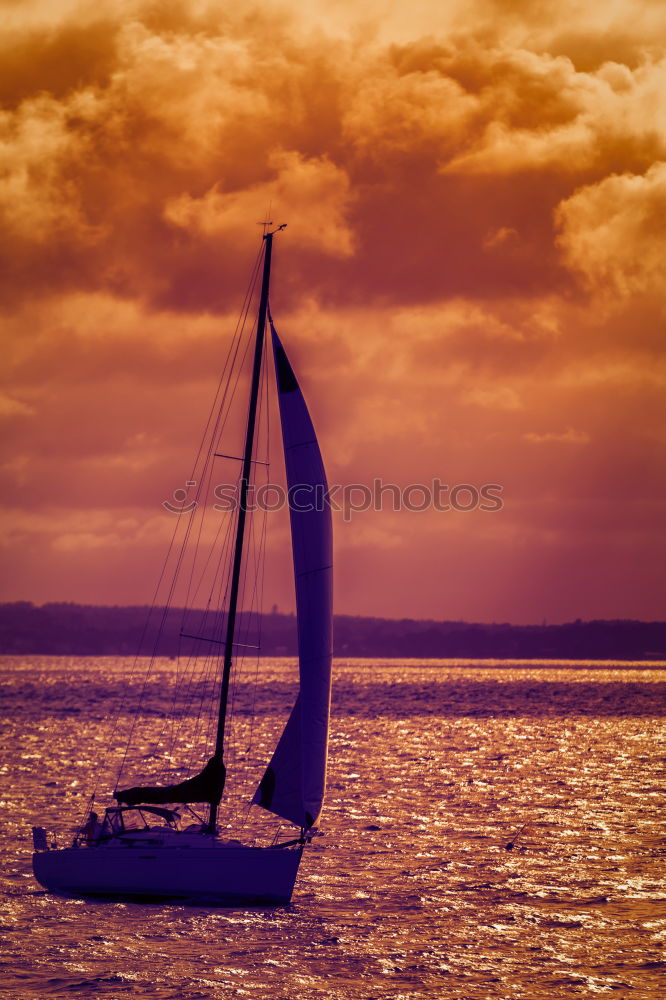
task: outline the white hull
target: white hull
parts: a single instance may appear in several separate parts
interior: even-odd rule
[[[33,856],[33,870],[36,878],[46,889],[63,895],[142,899],[170,899],[222,905],[265,905],[286,904],[290,901],[302,853],[302,848],[284,848],[231,846],[219,843],[199,847],[125,844],[115,843],[96,846],[37,852]]]

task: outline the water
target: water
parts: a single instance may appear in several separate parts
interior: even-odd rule
[[[129,725],[126,711],[141,686],[126,659],[4,658],[2,660],[5,687],[1,738],[3,771],[0,836],[3,861],[0,991],[17,1000],[80,996],[114,1000],[132,996],[154,1000],[225,1000],[233,998],[455,998],[465,1000],[562,998],[607,995],[626,1000],[662,1000],[666,992],[666,728],[666,665],[599,664],[548,666],[542,664],[349,661],[336,664],[328,798],[322,822],[323,834],[305,855],[291,908],[249,910],[65,900],[47,895],[31,878],[31,824],[57,828],[64,844],[81,815],[95,774],[104,782],[109,738],[108,714],[125,702],[120,727]],[[239,717],[234,734],[238,777],[230,790],[235,809],[251,779],[245,772],[263,761],[293,695],[291,662],[274,660],[257,688],[250,676],[238,684],[235,696]],[[170,705],[178,665],[164,660],[146,691],[147,727],[134,732],[142,750],[133,766],[176,737],[163,716]],[[265,708],[251,721],[250,707],[255,700]]]

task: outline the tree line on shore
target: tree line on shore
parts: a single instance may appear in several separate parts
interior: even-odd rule
[[[452,658],[591,660],[666,660],[666,623],[629,620],[576,621],[562,624],[516,625],[505,623],[469,623],[458,621],[400,620],[338,615],[334,621],[334,652],[337,657]],[[209,652],[211,642],[219,643],[222,633],[209,622],[203,611],[183,613],[182,609],[151,609],[140,606],[97,606],[62,603],[35,604],[23,601],[0,604],[0,653],[31,655],[148,655],[152,653],[167,656]],[[241,615],[238,633],[248,645],[259,645],[262,656],[296,655],[296,616],[274,612],[261,615]],[[155,625],[163,623],[159,635]]]

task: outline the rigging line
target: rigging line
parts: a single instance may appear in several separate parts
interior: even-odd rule
[[[233,396],[229,400],[229,392],[232,381],[232,373],[236,365],[238,354],[247,322],[258,271],[261,254],[258,254],[255,268],[245,298],[243,311],[238,321],[234,338],[234,350],[229,352],[224,371],[229,370],[224,392],[217,409],[217,417],[210,438],[202,472],[198,478],[199,486],[197,493],[197,500],[204,489],[206,496],[209,491],[213,465],[212,458],[216,442],[221,434],[230,413]],[[192,569],[187,593],[185,598],[181,625],[184,625],[187,609],[191,603],[189,596],[193,577],[197,547],[192,558]],[[243,361],[237,370],[235,384],[237,385]],[[203,529],[203,515],[200,522],[199,538]],[[203,449],[203,440],[202,440],[197,461]],[[196,463],[191,477],[196,475]],[[201,514],[205,515],[205,503]]]
[[[213,587],[216,578],[220,579],[220,585],[223,584],[219,570],[220,565],[226,565],[226,556],[230,551],[230,540],[233,534],[233,519],[228,518],[225,541],[221,547],[216,573],[213,577]],[[199,708],[197,720],[197,736],[203,710],[203,705],[208,693],[209,699],[209,708],[211,708],[215,693],[211,684],[209,693],[207,685],[201,688],[199,703]],[[221,635],[224,621],[222,610],[219,604],[215,614],[217,620],[213,630],[216,635]],[[206,680],[212,680],[213,676],[219,676],[219,659],[213,664],[211,655],[211,661],[208,665],[206,673]],[[206,610],[200,625],[202,632],[208,617],[212,612],[210,607],[213,602],[214,594],[212,588],[208,600]],[[211,671],[215,665],[215,675]]]
[[[206,683],[201,687],[197,717],[197,721],[194,738],[198,739],[204,712],[204,702],[208,701],[206,716],[208,723],[206,738],[206,745],[210,744],[210,734],[211,720],[217,693],[212,682],[214,678],[219,677],[219,667],[220,657],[215,658],[211,656],[207,662],[205,677]],[[217,602],[217,634],[220,636],[224,621],[222,611],[224,602],[222,591],[224,584],[224,574],[219,574],[219,565],[228,566],[227,557],[230,553],[233,534],[234,518],[228,518],[225,540],[221,548],[216,577],[213,577],[213,586],[217,577],[219,584],[219,592]],[[214,592],[212,588],[208,599],[206,612],[208,612],[214,598]]]
[[[188,761],[190,771],[199,771],[207,755],[203,752],[199,734],[201,726],[201,706],[207,691],[213,684],[214,667],[216,660],[215,656],[197,657],[197,664],[204,662],[196,683],[192,686],[191,693],[190,707],[187,712],[187,729],[183,733],[181,740],[189,750]]]
[[[187,552],[188,542],[192,532],[193,520],[189,519],[186,526],[183,539],[177,555],[175,568],[162,612],[158,629],[156,634],[148,669],[145,674],[143,687],[137,704],[137,717],[143,703],[148,681],[157,653],[158,644],[162,635],[169,612],[173,604],[173,598]],[[136,717],[130,729],[128,741],[118,777],[118,782],[123,772],[129,747],[135,731]],[[178,520],[168,555],[171,555],[177,529],[180,525],[183,511],[179,511],[177,516]],[[167,559],[160,578],[161,583],[169,560]]]
[[[252,336],[246,338],[246,345],[236,370],[235,379],[233,379],[233,388],[230,393],[233,368],[231,368],[225,391],[225,397],[221,404],[216,423],[209,443],[208,450],[202,473],[206,491],[209,492],[214,467],[213,456],[227,422],[246,359]],[[201,512],[197,541],[192,558],[193,568],[185,599],[186,606],[190,606],[193,600],[190,593],[199,543],[203,530],[203,526],[208,505],[204,503],[200,508]],[[249,309],[252,300],[248,300],[246,312],[241,327],[234,362],[235,367],[242,336],[246,329]],[[203,569],[202,575],[205,571],[207,562]],[[226,411],[223,415],[223,406]]]
[[[236,531],[238,512],[237,502],[227,518],[227,526],[224,543],[224,549],[219,554],[217,565],[211,583],[209,595],[209,602],[215,604],[221,629],[221,618],[226,608],[229,582],[231,570],[231,554]]]
[[[208,451],[201,474],[196,473],[197,463],[203,449],[204,436],[200,445],[199,452],[193,471],[192,478],[196,476],[199,487],[197,491],[197,510],[202,511],[198,522],[197,543],[202,534],[205,511],[205,502],[202,509],[200,498],[203,491],[205,497],[210,489],[210,469],[212,464],[210,456],[213,449],[212,441],[209,441]],[[235,366],[243,330],[247,321],[247,301],[251,299],[252,281],[246,297],[245,314],[240,317],[224,370],[228,368],[232,371]],[[187,590],[183,603],[183,608],[181,618],[181,630],[184,626],[190,603],[189,598],[198,544],[190,555],[192,563]],[[217,430],[225,408],[228,392],[229,380],[227,380],[224,393],[220,401],[213,433]],[[190,539],[191,529],[183,540],[183,555]],[[174,578],[174,584],[183,567],[184,560],[178,564]],[[170,593],[168,602],[170,605],[174,593]],[[194,517],[189,524],[190,530],[194,523]]]
[[[252,562],[255,568],[252,599],[247,617],[247,630],[252,630],[252,618],[257,617],[259,640],[261,636],[261,612],[263,605],[263,579],[265,571],[265,543],[268,512],[264,509],[261,520],[260,539],[257,545],[257,530],[253,525],[252,548]],[[254,664],[253,675],[250,679],[252,697],[249,709],[249,733],[247,733],[248,723],[246,722],[242,733],[237,734],[237,726],[233,728],[234,738],[234,761],[241,759],[246,766],[249,758],[254,731],[258,673],[260,655],[259,651],[251,659]],[[245,767],[240,795],[244,802],[250,797],[256,780],[252,770]],[[247,822],[251,801],[244,811],[241,821],[241,829]],[[249,744],[248,749],[241,752],[239,758],[239,738],[243,736],[243,747]],[[250,658],[244,656],[241,673],[245,674]],[[237,694],[234,687],[234,700]],[[239,816],[237,807],[235,816]],[[257,602],[258,589],[260,595]]]
[[[264,509],[262,519],[259,555],[258,578],[260,579],[257,609],[258,630],[258,643],[261,648],[263,624],[264,601],[266,566],[266,557],[268,530],[268,511]],[[250,748],[252,745],[252,740],[256,702],[259,656],[257,656],[254,682],[251,718]]]
[[[256,256],[244,297],[235,330],[232,339],[232,345],[236,339],[240,340],[245,322],[240,320],[247,315],[260,268],[263,248],[261,247]],[[217,407],[217,400],[221,388],[225,381],[226,372],[231,352],[231,348],[227,355],[218,383],[217,390],[210,409],[208,418],[194,462],[192,470],[193,474],[196,469],[214,412],[219,414],[222,403]],[[194,475],[189,478],[193,479]]]
[[[171,711],[167,713],[170,723],[171,742],[168,751],[173,754],[176,746],[176,741],[180,739],[186,725],[185,717],[189,714],[196,700],[196,684],[205,684],[208,680],[199,669],[199,662],[202,658],[206,664],[209,657],[198,657],[194,651],[188,655],[184,668],[177,674],[177,683],[173,692]],[[180,634],[178,638],[179,648],[179,663],[181,659],[182,644]],[[176,707],[180,701],[182,705],[182,712],[177,712]],[[192,757],[196,743],[190,747],[190,758]],[[199,752],[198,767],[201,765],[201,753]],[[163,723],[161,736],[166,727]],[[199,700],[204,696],[200,693]]]
[[[158,746],[165,743],[165,732],[170,732],[168,748],[168,754],[172,756],[174,750],[182,722],[179,718],[179,713],[177,709],[189,671],[191,671],[191,656],[184,661],[182,654],[182,641],[179,633],[177,640],[178,644],[178,653],[176,678],[171,693],[170,706],[164,714],[160,731],[157,737]]]
[[[230,724],[232,725],[235,689],[238,678],[238,671],[240,665],[238,655],[234,656],[234,680],[231,693],[231,704],[229,708],[229,714]],[[245,590],[245,584],[248,568],[248,562],[247,555],[243,562],[243,570],[241,579],[240,594],[240,606],[243,607],[243,597]],[[249,510],[248,524],[249,530],[248,534],[250,540],[252,537],[253,511]],[[261,404],[260,406],[257,423],[259,429],[261,425]],[[232,751],[233,736],[230,731],[229,751]],[[263,397],[260,391],[259,399],[260,403]],[[242,657],[240,661],[242,664]]]
[[[198,668],[197,680],[195,684],[193,674],[187,693],[187,728],[186,732],[190,755],[189,759],[191,767],[201,768],[202,759],[205,755],[202,751],[202,742],[198,739],[202,721],[202,707],[207,695],[213,690],[215,677],[218,671],[217,666],[219,658],[215,651],[208,655],[193,658]],[[194,725],[192,725],[192,718],[194,718]]]
[[[194,754],[198,738],[204,703],[207,696],[211,700],[215,694],[213,680],[219,673],[219,660],[211,653],[202,658],[196,656],[194,651],[190,656],[191,669],[186,687],[183,693],[183,702],[193,708],[198,701],[198,708],[194,732],[190,734],[192,738]],[[213,592],[211,592],[202,615],[198,617],[197,624],[200,632],[206,631],[208,618],[214,614],[211,607]],[[232,519],[228,517],[225,532],[225,539],[220,547],[220,560],[224,559],[225,553],[229,551],[229,547],[233,526]],[[196,672],[195,668],[200,659],[204,659],[204,669],[199,672],[200,681],[198,694],[194,686]],[[214,629],[220,635],[220,621]],[[219,611],[215,610],[215,615],[219,618]],[[219,529],[215,542],[219,537]]]
[[[219,517],[218,527],[214,541],[210,545],[205,563],[201,570],[199,579],[192,597],[192,604],[196,600],[197,596],[202,588],[207,574],[211,576],[210,566],[214,553],[217,552],[217,559],[215,564],[212,568],[211,586],[208,594],[207,611],[213,599],[215,582],[219,577],[221,563],[226,554],[226,548],[233,535],[238,514],[235,507],[229,518]],[[225,533],[223,547],[218,547],[218,542],[223,529]],[[218,617],[222,610],[218,605],[217,611]]]
[[[257,543],[255,523],[256,511],[254,512],[250,522],[250,536],[251,544],[249,548],[244,581],[244,598],[247,596],[245,590],[248,577],[253,580],[252,589],[250,600],[242,626],[244,638],[249,639],[252,632],[253,617],[256,613],[255,606],[257,591],[257,583],[261,566],[261,539],[267,511],[262,512],[259,544]],[[253,573],[250,574],[250,556],[251,554],[254,568]]]
[[[186,550],[186,543],[191,531],[191,520],[187,526],[184,540],[176,560],[176,567],[172,581],[167,594],[167,599],[160,618],[160,625],[153,644],[153,648],[148,670],[145,677],[138,704],[138,709],[142,707],[147,687],[150,671],[157,656],[158,645],[162,636],[168,615],[172,605],[176,585]],[[138,711],[130,729],[129,744],[132,740],[137,722]],[[122,775],[126,758],[126,753],[119,773]],[[181,515],[179,511],[178,517],[179,521]]]
[[[178,647],[177,656],[176,678],[173,687],[173,692],[171,708],[165,714],[160,732],[157,738],[157,745],[162,746],[166,743],[164,736],[165,730],[169,730],[169,740],[168,747],[162,757],[162,765],[158,774],[158,780],[161,781],[166,773],[166,760],[173,758],[177,739],[180,731],[178,714],[176,710],[178,699],[178,692],[182,689],[183,678],[187,675],[188,663],[183,664],[181,636],[177,636]]]
[[[232,540],[235,533],[235,519],[229,518],[228,530],[223,553],[220,554],[219,566],[226,567],[226,573],[217,571],[218,589],[216,604],[219,614],[218,622],[220,630],[225,627],[225,621],[223,615],[223,610],[226,605],[231,569],[231,554]],[[211,690],[208,701],[208,725],[206,731],[206,738],[207,746],[211,741],[211,730],[217,725],[216,714],[216,708],[219,692]],[[216,676],[219,677],[220,668],[219,657],[216,666]],[[212,588],[208,602],[212,603],[215,595]]]
[[[190,698],[190,690],[195,678],[196,660],[191,654],[187,660],[177,684],[174,688],[171,700],[171,707],[166,713],[157,743],[164,747],[163,760],[163,771],[166,767],[166,758],[176,756],[177,746],[182,737],[185,728]],[[168,744],[165,738],[165,733],[168,729],[169,739]],[[180,645],[181,639],[180,634],[178,640]]]
[[[194,569],[198,555],[200,541],[203,530],[203,525],[208,507],[204,504],[200,521],[200,525],[194,552],[192,556],[192,571],[188,585],[186,599],[186,603],[189,607],[193,602],[203,582],[213,550],[213,546],[209,550],[209,555],[199,575],[199,579],[196,585],[194,598],[191,594],[191,589],[194,578]],[[240,364],[238,368],[234,385],[229,402],[229,411],[239,383],[243,366],[252,340],[248,339],[246,343],[246,347]],[[220,436],[226,423],[228,417],[228,413],[220,428]],[[214,440],[211,444],[211,451],[217,446]],[[211,462],[210,475],[212,478],[212,464]]]
[[[256,562],[256,545],[255,512],[251,511],[248,520],[247,542],[239,596],[239,606],[245,609],[240,616],[238,632],[247,640],[250,636],[253,600],[248,609],[247,604],[248,578],[252,577],[251,568]],[[229,726],[228,731],[227,751],[232,761],[236,764],[237,758],[237,749],[235,708],[239,692],[239,686],[241,678],[244,674],[246,656],[244,652],[239,656],[235,656],[234,663],[233,681],[230,687],[230,693],[228,713]]]
[[[187,606],[194,610],[194,605],[207,577],[213,574],[213,583],[226,549],[230,535],[230,529],[236,521],[234,517],[227,518],[221,517],[218,522],[217,530],[213,539],[208,548],[208,553],[204,564],[200,571],[199,578],[193,593]],[[204,630],[209,616],[219,618],[220,608],[216,609],[214,613],[211,608],[212,596],[212,591],[209,591],[208,599],[198,626],[200,632]],[[187,627],[187,614],[184,614],[181,626],[181,630]],[[218,552],[216,562],[211,568],[212,554]],[[222,544],[219,543],[222,537]]]
[[[169,605],[162,610],[160,623],[150,659],[144,675],[144,681],[139,695],[135,712],[117,775],[117,784],[119,784],[125,767],[129,750],[136,726],[139,713],[144,700],[149,678],[155,661],[157,645],[163,630]],[[162,583],[169,560],[173,551],[176,534],[180,525],[181,511],[177,516],[177,521],[167,555],[158,583],[158,587],[149,612],[146,627],[142,635],[142,641],[145,636],[150,618],[155,607],[158,593]],[[135,660],[137,664],[139,657],[138,653]]]
[[[262,513],[259,543],[257,546],[256,533],[253,517],[252,532],[252,560],[254,565],[253,588],[246,630],[248,637],[252,629],[252,617],[256,615],[259,646],[261,643],[261,614],[263,607],[263,584],[265,573],[265,552],[267,519],[268,513],[265,508]],[[266,351],[262,366],[262,387],[260,421],[261,436],[265,437],[266,454],[270,459],[270,409],[268,363]],[[260,652],[253,657],[254,671],[251,680],[252,697],[249,712],[249,732],[244,742],[249,744],[248,749],[242,756],[245,761],[252,746],[255,722],[258,675]],[[241,826],[247,823],[251,802],[245,811]],[[246,775],[245,785],[251,786],[250,775]],[[268,469],[264,475],[268,482]],[[252,790],[248,787],[246,797]],[[258,586],[259,588],[259,598],[257,603]]]
[[[225,746],[225,751],[230,761],[235,763],[235,725],[234,710],[239,679],[244,663],[244,653],[234,657],[232,664],[232,674],[230,679]],[[249,553],[252,549],[254,530],[254,521],[253,512],[250,512],[247,522],[245,551],[239,584],[238,603],[239,608],[243,609],[249,560]],[[242,634],[242,630],[245,625],[245,616],[242,609],[238,617],[238,631]]]
[[[235,759],[234,724],[234,711],[238,687],[245,659],[244,655],[234,657],[232,682],[230,686],[228,709],[228,735],[227,748],[231,758]],[[250,512],[247,524],[247,540],[245,557],[242,570],[241,584],[239,590],[239,607],[244,608],[248,575],[250,568],[250,555],[254,548],[254,512]],[[249,613],[245,610],[240,612],[238,632],[245,638],[249,638],[247,617]]]
[[[251,555],[253,568],[251,573],[248,564],[247,577],[251,582],[252,587],[247,605],[241,632],[244,638],[248,640],[252,637],[255,629],[258,633],[258,614],[256,604],[257,589],[260,570],[261,548],[261,525],[257,531],[254,517],[251,529],[251,547],[248,553],[248,562]],[[252,643],[248,641],[244,643],[244,647],[260,649],[260,643]],[[247,593],[243,594],[247,601]],[[260,537],[257,542],[257,533]],[[263,522],[263,515],[261,521]]]
[[[243,461],[242,457],[219,453],[215,453],[213,457],[229,459],[237,461]],[[268,463],[260,460],[252,459],[251,464],[267,465]]]
[[[260,544],[260,567],[261,577],[258,620],[258,642],[261,647],[264,601],[264,593],[266,566],[266,558],[268,523],[268,510],[264,509],[262,521],[262,532]],[[267,357],[264,380],[265,428],[265,445],[267,458],[270,462],[271,439],[269,382],[270,384],[270,364]],[[252,749],[253,745],[259,666],[259,653],[256,658],[252,694],[252,700],[250,712],[250,730],[248,740],[248,754]],[[266,477],[267,484],[269,476],[267,470]],[[267,350],[266,355],[270,354]]]
[[[214,414],[217,414],[215,424],[219,421],[220,415],[223,410],[228,379],[227,370],[232,371],[235,363],[241,339],[258,274],[261,258],[260,251],[256,257],[232,339],[232,342],[219,378],[217,390],[210,409],[207,423],[202,436],[192,470],[193,475],[197,467],[205,442],[208,438],[209,431]],[[219,401],[221,387],[225,386],[225,391]],[[215,429],[214,424],[210,437],[214,437]]]
[[[192,526],[191,519],[186,529],[180,552],[176,562],[176,568],[161,617],[152,653],[137,706],[137,715],[140,710],[144,700],[148,679],[156,656],[157,648],[172,603],[176,582],[179,575]],[[148,624],[172,554],[183,511],[179,511],[171,542],[159,578],[142,637],[143,642]],[[231,370],[233,370],[247,317],[249,305],[246,305],[244,320],[238,322],[232,343],[222,372],[227,370],[231,357]],[[215,408],[215,401],[210,411],[205,431],[200,444],[193,468],[192,477],[193,478],[203,449],[203,445]],[[132,725],[118,774],[117,781],[119,782],[125,766],[127,755],[135,729]],[[254,271],[246,296],[246,302],[250,302],[259,267],[261,252],[256,259]],[[228,390],[227,385],[219,408],[223,408]],[[217,430],[221,413],[218,409],[218,417],[213,433]],[[219,395],[219,386],[223,383],[221,375],[216,400]],[[204,462],[204,472],[208,463]],[[201,489],[201,485],[196,495],[198,496]],[[209,453],[213,449],[209,444]],[[135,664],[139,659],[137,654]]]
[[[208,504],[199,507],[201,513],[195,538],[194,550],[189,553],[190,569],[187,585],[187,590],[181,620],[181,631],[185,630],[188,614],[188,610],[194,603],[204,581],[208,570],[212,554],[218,545],[220,534],[224,525],[224,521],[220,522],[215,536],[209,548],[206,561],[200,570],[195,588],[192,594],[199,550],[201,546],[205,518],[208,511]],[[212,472],[211,454],[214,447],[214,442],[210,442],[209,446],[203,483],[207,487],[206,496],[209,491]],[[187,693],[194,681],[194,670],[192,668],[184,699],[187,700]],[[210,611],[209,605],[204,611],[203,622],[205,623]],[[240,376],[240,371],[236,372],[236,385]],[[227,525],[227,538],[229,538],[229,525]],[[177,698],[179,692],[175,692],[173,697]],[[219,420],[215,430],[219,430]],[[222,423],[226,423],[226,416]],[[244,326],[246,325],[246,316]]]
[[[264,429],[265,418],[264,405],[264,390],[266,382],[266,356],[268,352],[264,352],[262,359],[262,367],[260,375],[260,383],[259,402],[257,418],[257,439],[260,440]],[[256,505],[251,513],[250,522],[250,535],[252,544],[245,561],[245,573],[243,579],[243,594],[245,598],[245,586],[248,576],[250,565],[250,551],[255,557],[255,590],[256,588],[256,574],[257,570],[256,557],[255,517],[257,510]],[[243,624],[245,639],[249,638],[252,626],[252,609],[254,605],[254,589],[249,611]]]
[[[195,660],[203,659],[203,668],[200,673],[198,683],[198,696],[195,688],[191,688],[192,694],[190,701],[192,708],[196,705],[197,709],[193,728],[189,723],[188,734],[191,743],[190,750],[190,761],[194,760],[201,766],[202,753],[199,735],[202,719],[203,705],[207,695],[214,686],[214,679],[217,672],[218,657],[215,653]]]
[[[219,620],[224,610],[218,604],[213,611],[212,606],[214,595],[213,589],[221,567],[229,550],[230,542],[235,524],[234,516],[226,518],[221,518],[216,535],[210,550],[211,553],[218,546],[218,556],[217,563],[213,568],[213,573],[211,586],[203,613],[198,623],[199,632],[204,632],[209,617],[214,616],[218,623],[214,628],[219,633]],[[198,594],[203,582],[203,577],[198,584],[194,597]],[[217,544],[224,529],[222,545]],[[184,616],[183,629],[186,625],[186,621]],[[210,562],[210,554],[206,564]]]
[[[149,610],[145,618],[136,654],[134,656],[129,678],[125,682],[122,689],[121,703],[116,713],[107,745],[112,751],[116,749],[115,744],[115,738],[126,701],[128,691],[131,687],[133,679],[137,671],[138,663],[148,630],[152,615],[155,609],[157,599],[175,543],[179,527],[180,514],[175,525],[166,555],[157,582]],[[117,777],[119,782],[129,748],[129,740],[128,740]],[[94,788],[94,795],[97,791],[100,766],[96,770],[96,780]],[[152,657],[146,675],[144,686],[152,663]],[[140,707],[141,701],[140,699],[136,709]]]
[[[255,580],[255,594],[257,590],[257,581],[260,580],[259,587],[259,596],[257,606],[257,624],[259,650],[261,646],[263,601],[265,574],[265,559],[268,512],[264,510],[263,514],[257,566]],[[257,690],[260,652],[255,659],[255,669],[252,684],[252,700],[250,708],[250,731],[248,741],[248,753],[252,749],[255,717]]]
[[[268,296],[273,234],[266,233],[263,240],[264,250],[262,282],[257,322],[245,439],[239,511],[235,543],[227,625],[227,642],[224,660],[215,748],[215,757],[222,762],[224,756],[226,715],[232,660],[232,642],[238,605],[239,587],[241,573],[246,512],[245,505],[251,466],[250,461],[252,455],[256,421],[258,394],[260,387],[261,364],[264,341],[267,300]],[[211,801],[209,815],[209,832],[215,832],[217,801]]]
[[[219,645],[225,645],[225,641],[201,635],[197,635],[180,632],[181,637],[188,638],[199,641]],[[253,648],[260,648],[250,644],[241,642],[234,640],[233,645],[236,646],[241,646]]]
[[[109,741],[110,745],[115,746],[115,737],[124,706],[127,693],[136,672],[140,652],[143,646],[167,567],[169,563],[174,546],[179,526],[177,522],[158,578],[150,608],[145,620],[139,643],[137,655],[135,656],[129,679],[124,686],[121,704],[115,718]],[[215,409],[218,396],[230,358],[236,353],[233,349],[235,340],[238,339],[239,323],[236,328],[218,384],[218,388],[210,410],[194,464],[193,473],[196,468],[206,435]],[[245,301],[251,296],[251,290],[255,285],[261,259],[261,251],[256,258],[250,280],[249,287],[245,295]],[[128,746],[126,748],[117,777],[119,782],[127,757]],[[147,675],[152,669],[153,657],[148,664]],[[140,709],[144,692],[143,691],[136,709]],[[99,776],[99,769],[97,769],[97,779]],[[97,790],[98,780],[95,786]]]
[[[252,614],[254,606],[257,587],[257,551],[255,521],[256,510],[254,509],[250,512],[249,523],[249,543],[244,562],[241,589],[241,600],[240,607],[244,607],[247,593],[247,584],[251,561],[249,555],[251,551],[254,557],[254,582],[249,611],[246,611],[245,618],[242,624],[245,639],[249,638],[252,624]],[[263,352],[258,399],[259,403],[257,417],[257,439],[261,438],[265,423],[264,392],[266,385],[266,356],[267,352]],[[235,664],[234,681],[231,693],[229,712],[229,719],[233,721],[234,707],[239,680],[242,673],[238,664]]]
[[[247,557],[243,563],[242,539],[247,510],[244,506],[249,485],[253,442],[257,412],[257,396],[261,400],[260,388],[263,330],[266,308],[271,243],[267,242],[265,246],[261,299],[256,329],[253,372],[249,411],[247,421],[239,507],[231,582],[230,603],[227,615],[226,644],[216,740],[217,751],[221,756],[225,750],[224,742],[226,712],[232,663],[232,650],[230,643],[233,637],[233,630],[240,592],[242,603],[244,598],[248,568]],[[239,674],[242,673],[243,656],[235,655],[233,659],[234,673],[233,698],[236,693]],[[234,733],[230,726],[227,733],[227,746],[232,750],[234,743]],[[215,810],[211,807],[211,824],[215,823]]]
[[[211,441],[211,461],[215,454],[215,449],[219,448],[227,421],[229,418],[234,399],[236,395],[242,374],[247,364],[248,355],[253,345],[255,323],[250,327],[249,334],[246,338],[244,350],[237,369],[235,378],[232,385],[230,380],[229,384],[230,390],[226,413],[224,420],[219,427],[216,427],[215,434]],[[247,324],[247,316],[245,321]]]

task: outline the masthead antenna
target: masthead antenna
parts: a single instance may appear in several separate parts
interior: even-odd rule
[[[258,222],[255,224],[263,226],[263,234],[264,240],[269,235],[274,235],[287,227],[287,223],[281,224],[271,231],[270,227],[274,225],[273,221],[268,219]],[[266,214],[270,214],[270,211]]]

